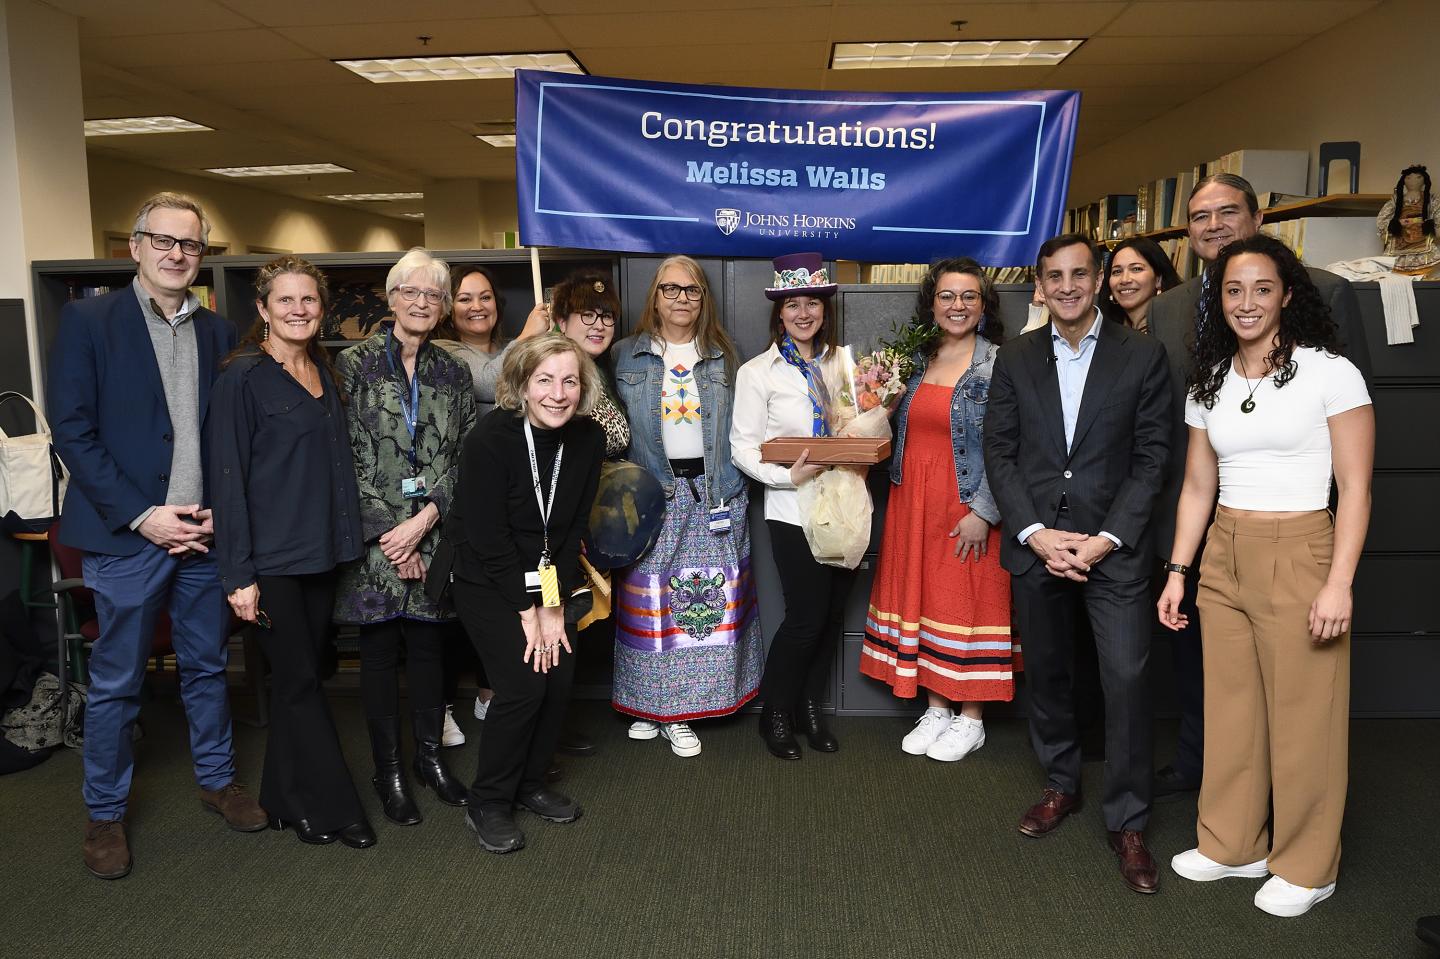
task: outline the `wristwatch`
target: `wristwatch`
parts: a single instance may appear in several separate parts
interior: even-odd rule
[[[1172,572],[1184,575],[1188,574],[1190,570],[1190,566],[1171,562],[1166,562],[1163,567],[1166,572]]]

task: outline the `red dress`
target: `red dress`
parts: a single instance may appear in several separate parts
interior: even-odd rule
[[[951,435],[951,388],[921,383],[910,404],[903,455],[903,482],[891,487],[876,578],[873,585],[860,664],[861,673],[888,683],[898,697],[913,698],[922,687],[956,702],[1010,700],[1014,697],[1014,673],[1020,669],[1020,649],[1012,639],[1010,576],[1000,567],[1000,528],[990,529],[987,550],[978,563],[970,556],[962,563],[954,554],[956,540],[948,535],[970,509],[960,501]]]

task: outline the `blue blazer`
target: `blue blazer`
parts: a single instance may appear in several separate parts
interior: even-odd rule
[[[158,364],[133,285],[129,285],[103,296],[72,301],[63,307],[47,373],[47,411],[57,451],[71,475],[62,510],[61,542],[87,552],[123,556],[137,554],[147,541],[128,525],[147,508],[165,503],[173,448],[171,423]],[[193,315],[198,357],[202,469],[207,459],[204,426],[212,386],[221,360],[233,347],[237,337],[233,326],[220,315],[202,307]]]

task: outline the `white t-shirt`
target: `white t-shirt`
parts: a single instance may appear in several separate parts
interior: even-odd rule
[[[1312,348],[1295,347],[1291,358],[1298,368],[1293,378],[1281,388],[1275,388],[1272,376],[1262,382],[1241,377],[1232,364],[1211,410],[1189,397],[1186,402],[1185,421],[1188,426],[1205,429],[1219,464],[1219,504],[1236,509],[1277,512],[1317,510],[1327,508],[1333,471],[1327,418],[1372,403],[1361,374],[1349,360]],[[1254,409],[1248,414],[1240,409],[1254,387]]]
[[[694,372],[701,358],[694,341],[684,344],[661,343],[665,371],[660,400],[662,443],[667,459],[676,460],[704,458],[704,440],[701,415],[701,402]]]

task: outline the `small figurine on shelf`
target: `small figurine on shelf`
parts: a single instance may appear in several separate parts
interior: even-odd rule
[[[1440,265],[1440,247],[1437,247],[1435,222],[1440,216],[1440,198],[1432,197],[1430,176],[1424,165],[1414,165],[1403,170],[1396,185],[1393,198],[1387,201],[1377,216],[1377,228],[1386,254],[1397,257],[1393,272],[1411,275],[1426,274]]]

